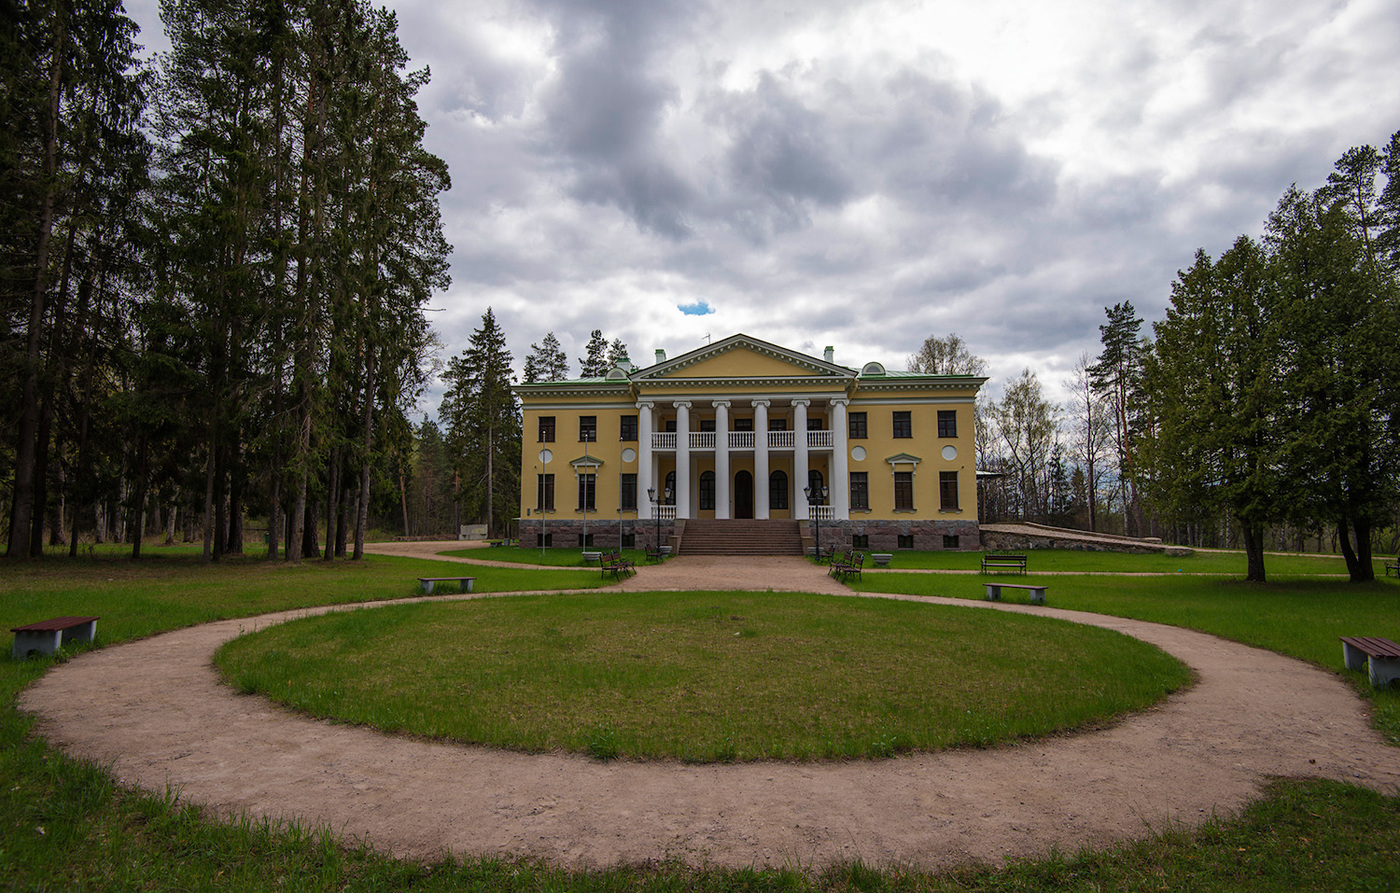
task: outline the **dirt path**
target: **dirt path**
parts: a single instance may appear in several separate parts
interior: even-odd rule
[[[1318,776],[1400,791],[1400,748],[1389,748],[1369,726],[1363,704],[1339,678],[1295,660],[1172,627],[1054,609],[918,598],[932,604],[1038,613],[1113,628],[1158,645],[1194,667],[1200,684],[1107,731],[1055,738],[1014,747],[841,763],[694,766],[674,763],[599,762],[569,754],[533,756],[423,742],[306,719],[221,685],[209,662],[215,647],[242,632],[313,612],[304,611],[204,625],[92,652],[56,668],[21,695],[21,705],[40,716],[40,732],[67,752],[110,766],[123,782],[158,790],[173,784],[184,798],[220,810],[317,822],[405,857],[428,857],[442,853],[535,856],[567,866],[593,866],[674,857],[697,863],[813,867],[858,857],[868,864],[940,866],[1108,843],[1174,822],[1188,825],[1241,808],[1270,776]],[[804,561],[763,559],[748,565],[683,557],[641,571],[620,589],[728,588],[850,592]]]

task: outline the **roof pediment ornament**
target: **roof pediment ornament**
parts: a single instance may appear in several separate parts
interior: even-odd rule
[[[828,361],[797,352],[742,334],[738,334],[712,344],[657,363],[632,375],[632,381],[651,382],[673,377],[685,377],[686,370],[726,353],[741,350],[778,360],[793,367],[793,376],[853,379],[855,374],[853,370]]]

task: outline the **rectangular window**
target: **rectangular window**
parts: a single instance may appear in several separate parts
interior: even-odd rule
[[[807,421],[807,429],[810,431],[820,431],[824,430],[824,420],[820,417],[809,417]]]
[[[699,432],[716,432],[716,420],[712,419],[702,419],[699,423]]]
[[[577,534],[578,543],[577,545],[581,548],[593,547],[594,534],[590,533],[585,535],[581,534]]]
[[[953,438],[957,437],[957,414],[955,410],[939,410],[937,414],[938,434],[939,438]]]
[[[579,442],[596,442],[597,438],[597,416],[579,416]]]
[[[555,442],[555,416],[540,416],[538,419],[538,442]]]
[[[850,477],[850,510],[870,510],[869,498],[868,472],[851,472]]]
[[[852,549],[869,549],[869,539],[868,535],[862,534],[852,534]]]
[[[947,550],[954,550],[959,549],[959,535],[943,535],[943,548]]]
[[[625,548],[635,548],[636,542],[636,537],[635,533],[624,533],[621,537],[621,545]]]
[[[536,511],[554,511],[554,474],[538,474],[537,479],[537,490]]]
[[[637,507],[637,473],[622,473],[621,479],[619,507],[625,511],[635,511]]]
[[[851,412],[848,416],[848,435],[849,439],[865,439],[868,437],[867,422],[867,413],[863,411],[858,412]]]
[[[914,549],[914,539],[913,535],[898,535],[897,540],[897,547],[900,549]]]
[[[737,432],[751,432],[754,430],[752,418],[736,418],[733,422],[734,427],[733,430]]]
[[[913,472],[894,472],[895,492],[895,511],[914,511],[913,487],[912,480]]]
[[[546,533],[542,536],[537,533],[536,542],[536,547],[552,547],[553,533]]]
[[[627,442],[634,442],[639,440],[639,424],[637,415],[624,415],[620,417],[620,441]]]
[[[701,474],[699,481],[699,509],[704,510],[714,510],[716,499],[716,477],[714,472],[706,471]]]
[[[912,423],[910,411],[893,411],[893,438],[912,438]]]
[[[940,498],[940,511],[959,511],[958,479],[958,471],[940,471],[939,476]]]
[[[769,431],[784,431],[788,430],[787,425],[787,420],[782,418],[778,418],[776,419],[770,419],[768,425]]]
[[[595,498],[596,494],[596,475],[591,473],[579,473],[578,477],[578,501],[577,510],[587,512],[596,510]]]
[[[677,421],[674,419],[664,421],[664,431],[668,433],[677,433]]]
[[[788,510],[787,474],[781,471],[776,471],[770,475],[770,510]]]

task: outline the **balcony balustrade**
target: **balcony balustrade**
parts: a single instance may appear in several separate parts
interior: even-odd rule
[[[795,432],[789,431],[767,431],[769,449],[791,449],[795,448]]]
[[[706,450],[711,451],[716,448],[716,432],[691,432],[689,436],[689,444],[691,450]]]
[[[812,430],[807,432],[807,437],[808,447],[814,449],[830,449],[834,448],[834,432],[829,430]]]
[[[677,434],[674,432],[664,432],[662,433],[653,433],[652,438],[652,447],[654,450],[675,451],[677,446]]]
[[[756,437],[755,432],[749,431],[733,431],[728,433],[728,442],[730,450],[754,450],[756,445]]]

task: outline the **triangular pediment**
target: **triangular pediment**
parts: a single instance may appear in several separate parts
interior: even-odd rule
[[[669,379],[747,379],[814,378],[848,379],[854,376],[853,370],[747,336],[740,334],[648,367],[634,375],[634,381],[657,381]]]

